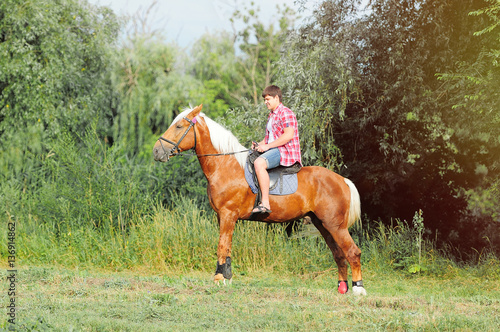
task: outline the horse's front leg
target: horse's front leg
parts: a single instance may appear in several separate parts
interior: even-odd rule
[[[235,212],[222,210],[217,214],[220,229],[219,242],[217,250],[217,265],[214,280],[217,284],[222,280],[225,285],[227,279],[230,283],[232,279],[231,260],[232,237],[237,219],[238,219]]]

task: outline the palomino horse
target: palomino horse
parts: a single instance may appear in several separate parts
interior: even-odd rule
[[[232,237],[237,220],[249,220],[256,195],[252,193],[244,177],[244,165],[248,153],[240,153],[247,151],[230,132],[200,112],[202,105],[180,113],[168,129],[158,140],[152,149],[156,161],[167,162],[171,156],[190,149],[194,149],[208,182],[207,190],[210,203],[217,215],[220,231],[217,253],[218,261],[214,278],[216,282],[232,279],[231,260]],[[348,275],[347,262],[351,265],[353,293],[359,295],[367,295],[362,282],[360,257],[361,253],[347,230],[360,216],[360,198],[357,190],[351,181],[325,168],[314,166],[302,168],[297,175],[299,184],[296,193],[284,196],[271,196],[271,213],[260,217],[258,221],[281,223],[309,217],[326,241],[333,254],[338,267],[339,281],[339,292],[344,293],[348,290],[347,281]]]

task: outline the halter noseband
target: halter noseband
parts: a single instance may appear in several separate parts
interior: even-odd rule
[[[185,137],[191,128],[193,128],[197,121],[196,117],[195,117],[191,120],[186,117],[182,118],[190,123],[190,124],[177,143],[174,142],[160,136],[158,140],[160,141],[160,144],[164,153],[167,157],[167,161],[168,160],[170,156],[174,156],[175,155],[180,154],[181,150],[180,151],[179,145]],[[162,143],[162,141],[165,141],[174,146],[167,152],[165,148]],[[197,131],[193,130],[195,143],[192,149],[195,149],[197,143],[196,132]]]

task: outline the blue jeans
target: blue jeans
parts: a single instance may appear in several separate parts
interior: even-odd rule
[[[280,165],[280,158],[281,160],[279,149],[277,148],[272,148],[260,155],[259,158],[263,158],[266,162],[267,166],[267,170],[268,169],[274,168]]]

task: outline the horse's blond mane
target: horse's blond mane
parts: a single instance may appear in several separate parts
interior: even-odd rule
[[[246,150],[244,146],[240,144],[237,138],[228,130],[204,114],[205,113],[200,112],[198,116],[199,117],[203,118],[209,130],[212,144],[216,150],[220,153],[228,153]],[[234,156],[237,160],[241,167],[243,168],[246,161],[247,153],[235,153]],[[177,116],[172,123],[171,126],[176,123],[184,117],[188,115],[193,109],[186,109]]]

